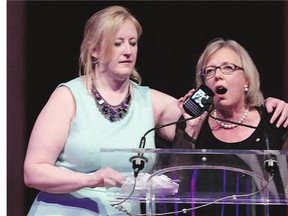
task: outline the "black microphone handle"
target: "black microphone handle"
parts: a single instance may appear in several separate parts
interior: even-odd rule
[[[274,175],[277,170],[278,170],[278,166],[277,159],[276,155],[270,154],[269,155],[268,153],[267,158],[264,162],[264,167],[267,172],[268,172],[272,175]],[[235,124],[246,127],[250,128],[257,129],[257,127],[250,125],[241,123],[215,117],[210,114],[209,113],[209,117],[210,117],[216,120],[229,123]],[[263,133],[265,137],[266,150],[270,150],[270,142],[267,134],[265,131],[262,127],[258,127]]]

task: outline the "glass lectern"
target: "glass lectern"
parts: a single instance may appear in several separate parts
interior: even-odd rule
[[[288,205],[288,151],[263,150],[209,150],[205,149],[201,150],[173,149],[110,149],[101,149],[101,159],[103,167],[110,167],[118,171],[127,178],[126,182],[123,186],[112,187],[108,185],[106,187],[108,198],[111,203],[133,202],[145,204],[145,210],[147,215],[157,215],[161,210],[160,206],[164,204],[168,205],[189,204],[189,208],[184,211],[193,211],[194,206],[206,206],[212,204],[219,204],[244,205],[250,204],[263,206],[264,210],[264,215],[269,215],[269,206],[274,205]],[[139,157],[145,157],[144,167],[134,179],[131,158]],[[265,167],[270,162],[271,158],[277,163],[272,175]],[[162,216],[165,213],[162,208]]]

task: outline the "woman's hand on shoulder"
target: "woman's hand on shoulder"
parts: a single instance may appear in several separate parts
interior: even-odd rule
[[[287,103],[284,101],[276,98],[268,97],[269,98],[265,99],[265,106],[269,114],[270,113],[274,111],[270,121],[271,125],[273,123],[278,119],[276,126],[279,127],[282,125],[285,129],[288,125],[288,103]]]

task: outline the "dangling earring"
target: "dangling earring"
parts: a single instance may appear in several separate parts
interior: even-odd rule
[[[247,92],[248,92],[249,89],[247,84],[245,84],[244,87],[244,91]]]
[[[98,65],[98,59],[92,56],[92,64],[96,65],[97,63]]]
[[[98,59],[96,59],[93,55],[92,58],[92,67],[94,71],[95,67],[98,63]]]

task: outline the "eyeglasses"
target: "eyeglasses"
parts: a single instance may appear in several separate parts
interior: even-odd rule
[[[221,69],[219,70],[224,74],[229,75],[238,70],[243,70],[243,68],[232,63],[225,63],[219,66],[212,66],[206,67],[201,69],[201,75],[205,77],[210,77],[214,75],[215,75],[217,69]]]

